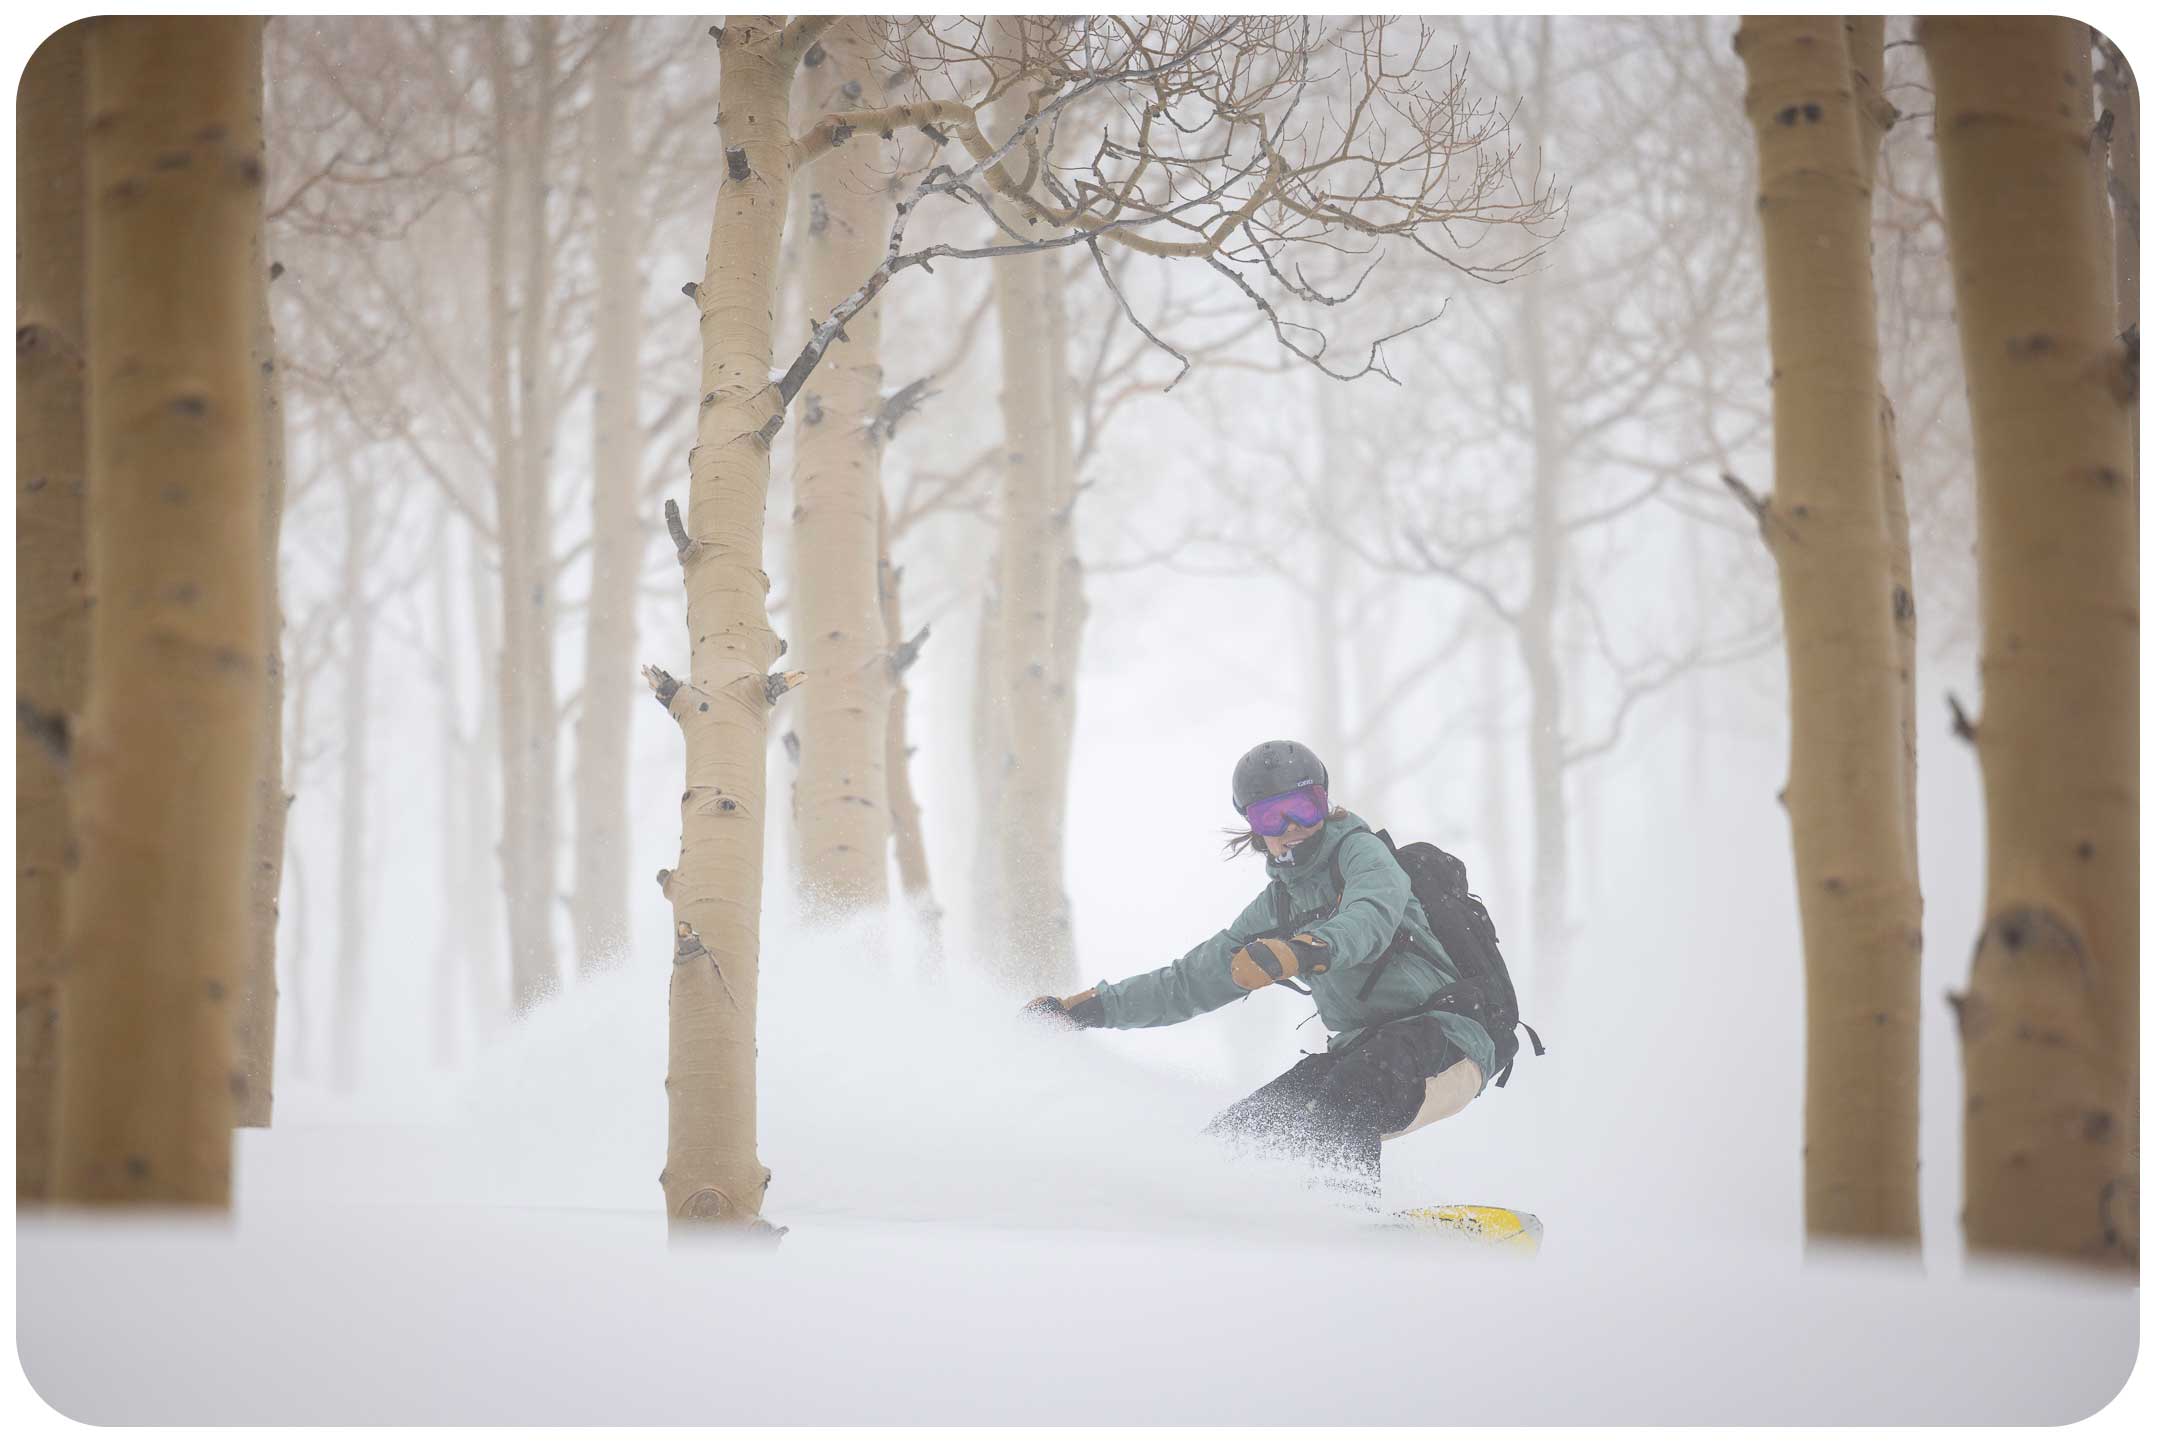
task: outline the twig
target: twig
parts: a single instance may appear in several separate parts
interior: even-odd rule
[[[866,430],[871,436],[888,442],[894,438],[899,424],[924,403],[940,392],[931,388],[932,375],[925,375],[907,384],[883,399],[878,411],[870,420]]]

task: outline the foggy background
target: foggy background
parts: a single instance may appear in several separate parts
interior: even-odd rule
[[[478,383],[475,127],[428,108],[413,21],[283,18],[269,27],[271,255],[292,451],[283,545],[289,811],[274,1129],[237,1133],[235,1248],[268,1257],[341,1252],[296,1289],[343,1303],[350,1336],[311,1304],[280,1381],[249,1397],[146,1373],[144,1411],[70,1345],[102,1324],[77,1278],[133,1265],[176,1286],[202,1283],[208,1251],[154,1234],[93,1254],[59,1227],[23,1257],[24,1358],[47,1397],[84,1419],[277,1416],[613,1419],[777,1420],[1039,1418],[1028,1389],[1256,1310],[1318,1303],[1375,1319],[1392,1356],[1332,1411],[1285,1381],[1248,1377],[1224,1390],[1079,1388],[1070,1419],[2070,1420],[2112,1395],[2135,1347],[2134,1297],[2009,1271],[1969,1275],[1958,1236],[1960,1072],[1947,992],[1962,981],[1980,914],[1984,836],[1974,757],[1949,732],[1944,695],[1977,692],[1967,433],[1926,128],[1901,124],[1888,145],[1877,244],[1886,378],[1899,405],[1919,599],[1924,1269],[1833,1258],[1801,1270],[1802,970],[1783,785],[1786,737],[1774,565],[1719,472],[1768,488],[1768,358],[1741,71],[1725,19],[1551,21],[1552,72],[1532,74],[1536,18],[1434,23],[1469,47],[1471,87],[1517,105],[1518,178],[1548,171],[1570,193],[1567,221],[1539,265],[1569,413],[1602,426],[1563,461],[1565,513],[1616,512],[1569,535],[1555,624],[1570,744],[1611,746],[1566,770],[1566,883],[1557,938],[1536,948],[1524,666],[1490,605],[1395,542],[1406,531],[1462,544],[1520,525],[1532,462],[1519,414],[1522,281],[1493,286],[1392,251],[1353,304],[1307,315],[1345,356],[1444,303],[1440,318],[1385,348],[1396,383],[1328,380],[1255,335],[1161,393],[1176,368],[1118,321],[1084,257],[1068,264],[1075,350],[1107,333],[1133,392],[1102,420],[1075,512],[1088,599],[1066,837],[1081,987],[1158,967],[1222,927],[1263,883],[1257,858],[1220,859],[1232,762],[1257,741],[1287,735],[1320,749],[1339,802],[1400,839],[1431,839],[1465,858],[1548,1053],[1453,1119],[1386,1148],[1388,1205],[1493,1202],[1539,1213],[1548,1230],[1537,1272],[1359,1249],[1291,1190],[1257,1192],[1193,1136],[1211,1114],[1325,1041],[1308,1001],[1277,988],[1169,1030],[1046,1036],[1017,1026],[970,933],[974,633],[994,558],[990,500],[934,514],[900,542],[908,620],[932,631],[909,680],[912,767],[947,944],[941,979],[903,912],[821,930],[795,914],[787,820],[789,696],[774,713],[760,1008],[760,1155],[775,1174],[764,1213],[794,1230],[772,1260],[689,1258],[659,1249],[670,913],[651,877],[677,857],[683,744],[637,667],[688,671],[681,584],[659,504],[686,497],[700,276],[719,169],[709,17],[640,21],[632,120],[647,218],[642,412],[651,474],[636,651],[584,672],[591,390],[566,390],[552,447],[565,890],[576,705],[633,691],[629,941],[616,972],[582,981],[558,910],[559,992],[513,1020],[491,785],[482,597],[494,573],[451,493],[485,497],[485,468],[436,367]],[[961,466],[998,437],[995,325],[885,452],[888,496]],[[985,263],[901,278],[882,299],[888,391],[935,365],[985,294]],[[1547,1391],[1533,1358],[1417,1373],[1417,1321],[1474,1284],[1508,1348],[1572,1358]],[[591,276],[574,120],[551,185],[565,355],[588,348]],[[1238,325],[1219,286],[1136,261],[1131,295],[1188,342]],[[640,1381],[582,1391],[532,1360],[585,1335],[606,1355],[611,1315],[649,1339],[608,1363]],[[490,1336],[495,1392],[406,1372],[381,1396],[362,1377],[472,1340],[461,1316]],[[881,1324],[902,1331],[950,1325],[952,1383],[865,1362]],[[791,419],[776,447],[766,543],[778,633],[788,635]],[[271,1281],[238,1279],[218,1312],[267,1345],[282,1331]],[[781,1337],[679,1350],[718,1294]],[[1463,562],[1480,584],[1520,597],[1525,547],[1508,541]],[[1826,1388],[1897,1331],[1917,1338],[1900,1376]],[[863,1390],[839,1393],[784,1340],[824,1330]],[[674,1362],[730,1377],[740,1404],[669,1387]],[[489,1299],[437,1318],[420,1298],[458,1273]],[[1706,1360],[1693,1394],[1645,1381],[1690,1345]],[[349,956],[350,1083],[336,1076],[340,944]],[[1920,62],[1891,49],[1891,98],[1910,110]],[[563,1329],[518,1316],[553,1304],[583,1317]],[[808,320],[783,312],[777,353],[790,355]],[[1635,1325],[1659,1338],[1657,1361],[1629,1360]]]

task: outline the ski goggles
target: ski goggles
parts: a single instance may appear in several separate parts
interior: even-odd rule
[[[1328,805],[1325,787],[1314,784],[1257,801],[1245,808],[1244,815],[1253,832],[1262,837],[1282,836],[1291,826],[1312,827],[1320,825],[1328,814]]]

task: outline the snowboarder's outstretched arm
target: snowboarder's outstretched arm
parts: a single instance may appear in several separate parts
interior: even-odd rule
[[[1269,892],[1265,890],[1243,909],[1229,927],[1204,941],[1181,958],[1161,968],[1114,983],[1098,983],[1094,993],[1103,1005],[1103,1024],[1116,1028],[1142,1028],[1174,1024],[1224,1006],[1250,992],[1232,976],[1232,955],[1274,926],[1274,912]]]

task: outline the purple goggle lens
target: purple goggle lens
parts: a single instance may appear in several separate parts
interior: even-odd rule
[[[1264,838],[1283,835],[1292,824],[1307,827],[1319,826],[1328,814],[1324,787],[1313,785],[1257,801],[1245,809],[1244,815],[1253,831]]]

